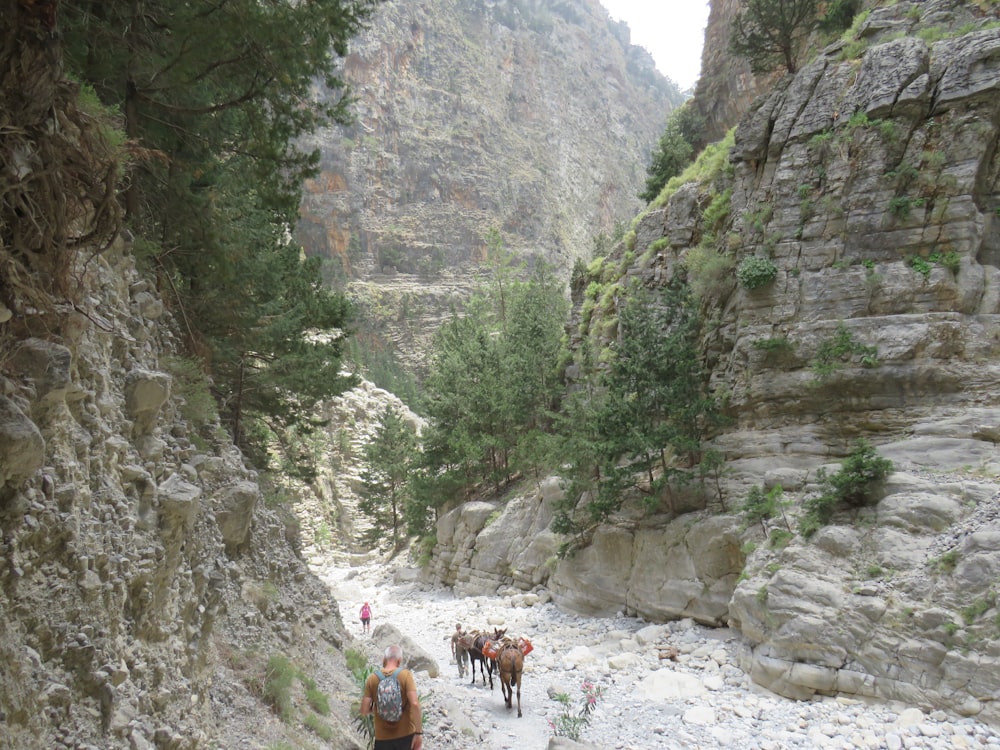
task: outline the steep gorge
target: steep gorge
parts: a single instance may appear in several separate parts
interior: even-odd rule
[[[594,352],[613,345],[617,307],[630,288],[659,289],[678,276],[698,288],[703,319],[702,352],[730,422],[709,443],[726,457],[721,496],[698,500],[698,483],[680,491],[683,514],[674,519],[665,500],[652,517],[630,504],[569,560],[557,559],[558,539],[547,530],[562,489],[554,479],[524,492],[506,506],[483,502],[456,509],[439,523],[434,575],[466,592],[495,585],[545,586],[562,605],[588,612],[626,611],[655,619],[689,618],[740,628],[745,640],[744,667],[758,683],[792,697],[842,693],[940,706],[996,723],[1000,515],[997,378],[1000,271],[997,248],[1000,195],[1000,34],[996,4],[940,0],[872,5],[849,40],[835,42],[757,99],[712,170],[663,195],[636,219],[628,236],[592,273],[578,331]],[[823,491],[818,470],[833,472],[858,437],[868,438],[897,466],[878,504],[858,511],[842,510],[810,540],[795,534],[804,502]],[[789,501],[781,516],[751,528],[734,512],[754,484]]]
[[[364,308],[366,324],[391,340],[410,366],[418,364],[428,336],[452,305],[465,299],[486,265],[487,231],[497,228],[507,249],[523,261],[544,260],[567,276],[576,258],[590,259],[598,234],[609,236],[642,207],[637,197],[645,181],[645,164],[671,110],[683,100],[676,86],[657,72],[647,51],[630,44],[627,25],[612,22],[598,1],[434,0],[406,3],[383,2],[370,29],[355,41],[343,72],[357,96],[357,124],[320,133],[309,143],[321,151],[320,175],[308,184],[297,233],[309,253],[324,258],[330,282],[347,287]]]
[[[745,667],[759,683],[794,697],[841,692],[942,706],[997,723],[996,587],[1000,571],[996,474],[1000,411],[996,399],[998,280],[998,40],[994,4],[938,0],[879,8],[861,31],[868,51],[854,58],[833,48],[757,103],[737,132],[731,165],[717,182],[687,186],[639,217],[633,238],[612,256],[625,275],[653,288],[667,280],[705,235],[704,209],[716,195],[732,188],[727,243],[734,259],[759,254],[777,267],[773,284],[749,290],[727,275],[709,301],[715,322],[704,337],[718,390],[730,394],[732,425],[715,439],[734,471],[725,481],[734,499],[750,484],[781,485],[798,500],[815,489],[814,470],[842,455],[853,436],[869,434],[900,468],[879,505],[855,519],[844,516],[812,542],[772,548],[730,515],[615,519],[571,564],[555,561],[558,539],[548,530],[555,479],[508,504],[470,503],[442,520],[431,574],[463,592],[547,586],[564,607],[738,624],[746,637]],[[269,653],[280,652],[313,669],[321,687],[346,706],[354,692],[340,655],[346,636],[334,604],[297,554],[294,525],[263,500],[257,477],[212,421],[184,410],[196,399],[170,365],[177,348],[172,321],[135,269],[128,240],[122,238],[73,273],[84,294],[79,308],[12,319],[3,308],[0,407],[0,525],[3,541],[0,575],[0,748],[185,748],[236,745],[239,724],[256,725],[261,741],[283,741],[290,729],[261,709],[258,692]],[[856,340],[879,350],[876,367],[851,359],[828,381],[813,383],[817,351],[842,323]],[[399,228],[436,226],[433,212],[398,216]],[[338,748],[356,743],[342,713],[332,718]],[[478,236],[482,215],[474,211],[455,248]],[[966,624],[963,609],[977,602],[987,607]],[[757,341],[785,339],[777,356]],[[453,186],[442,192],[460,206],[465,194]],[[917,36],[921,28],[940,29],[936,41]],[[475,260],[454,250],[447,264]],[[414,178],[408,189],[437,190]],[[589,227],[572,247],[588,247]],[[458,175],[454,184],[490,176]]]

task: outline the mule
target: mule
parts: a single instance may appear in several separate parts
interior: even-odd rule
[[[521,683],[523,671],[523,664],[524,656],[517,644],[508,641],[502,647],[497,657],[499,679],[504,699],[508,710],[512,709],[513,693],[516,685],[517,699],[517,716],[522,718],[521,699]]]
[[[505,635],[506,630],[495,629],[492,635],[484,631],[473,631],[461,641],[468,651],[472,676],[471,684],[475,684],[475,673],[476,661],[479,660],[480,670],[484,686],[488,677],[491,691],[494,689],[492,675],[497,666],[495,660],[486,656],[483,651],[487,641],[498,641]]]

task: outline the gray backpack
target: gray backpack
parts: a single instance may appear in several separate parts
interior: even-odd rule
[[[403,698],[398,676],[403,667],[399,667],[390,674],[385,676],[379,669],[374,672],[379,681],[376,694],[376,709],[380,717],[386,722],[398,722],[402,716],[403,710]]]

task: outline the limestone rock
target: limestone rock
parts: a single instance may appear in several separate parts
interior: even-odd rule
[[[126,408],[135,421],[135,428],[138,435],[145,435],[153,428],[159,411],[170,395],[171,378],[167,373],[149,371],[137,368],[130,373],[126,386]]]
[[[27,339],[20,344],[11,357],[10,366],[29,380],[33,388],[33,409],[38,408],[43,411],[63,402],[71,383],[70,369],[72,364],[72,354],[66,347],[39,339]]]
[[[4,396],[0,396],[0,487],[12,481],[17,481],[29,477],[42,467],[45,459],[45,441],[38,428],[11,400]]]
[[[247,541],[254,514],[260,495],[259,486],[250,482],[241,482],[224,488],[217,493],[213,503],[216,521],[227,549],[235,549],[243,546]]]
[[[172,475],[165,481],[158,486],[157,491],[160,509],[164,518],[173,523],[183,526],[189,526],[196,516],[199,510],[199,500],[202,494],[202,488],[187,481],[179,473]]]
[[[403,650],[403,666],[414,672],[426,672],[428,677],[435,678],[439,676],[440,670],[436,661],[419,647],[415,645],[413,641],[390,624],[382,624],[375,627],[372,631],[372,638],[376,655],[380,665],[383,652],[391,645],[400,645]],[[418,692],[420,692],[420,686],[418,681]]]

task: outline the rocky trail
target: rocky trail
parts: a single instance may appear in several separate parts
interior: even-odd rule
[[[339,602],[343,619],[356,641],[348,646],[366,651],[374,663],[380,662],[382,641],[395,627],[411,654],[419,650],[437,666],[416,672],[425,718],[425,749],[538,750],[581,747],[608,750],[653,750],[729,748],[772,750],[787,748],[926,750],[977,748],[1000,750],[1000,732],[987,725],[940,711],[925,713],[919,707],[835,698],[793,702],[756,687],[738,666],[740,642],[736,631],[704,628],[688,620],[659,625],[628,617],[588,618],[561,612],[542,592],[456,598],[450,591],[419,582],[411,569],[373,564],[355,568],[328,565],[317,570]],[[497,679],[493,688],[460,676],[450,654],[450,637],[457,622],[467,629],[506,628],[509,635],[529,637],[535,648],[526,658],[521,697],[523,718],[505,707]],[[552,723],[567,710],[576,715],[582,706],[585,681],[600,687],[601,697],[579,745],[553,737]],[[371,602],[374,612],[371,636],[362,635],[357,613],[363,601]],[[572,698],[568,709],[553,696],[561,692]]]

